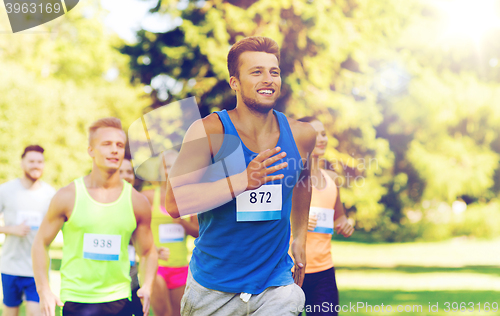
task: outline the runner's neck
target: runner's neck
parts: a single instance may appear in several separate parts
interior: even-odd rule
[[[93,168],[89,176],[84,178],[86,184],[88,188],[103,188],[107,189],[115,187],[122,187],[122,181],[120,177],[118,168],[114,173],[109,173],[105,171],[98,168]]]
[[[21,178],[19,178],[20,180],[20,182],[25,189],[30,190],[36,190],[40,188],[41,186],[41,179],[34,180],[34,182],[31,178],[30,180],[26,175]]]
[[[237,107],[233,110],[228,112],[232,122],[236,126],[247,135],[252,136],[256,139],[261,135],[271,134],[279,131],[279,126],[276,118],[274,114],[273,110],[271,110],[266,114],[258,113],[251,111],[247,108],[243,107]]]

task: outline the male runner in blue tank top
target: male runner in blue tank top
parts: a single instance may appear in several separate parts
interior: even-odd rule
[[[279,47],[274,40],[264,37],[250,37],[237,42],[228,53],[228,65],[231,87],[236,93],[237,104],[234,110],[216,112],[194,123],[187,132],[178,158],[172,169],[168,183],[166,202],[168,212],[174,217],[191,213],[199,213],[200,235],[195,242],[186,288],[181,304],[181,315],[297,315],[303,306],[305,298],[300,286],[303,282],[306,261],[305,246],[311,193],[310,188],[309,156],[315,145],[315,130],[309,125],[289,118],[274,109],[281,87]],[[294,239],[291,248],[296,263],[293,276],[290,269],[295,265],[288,254],[291,220]],[[203,151],[203,141],[207,142],[209,150]]]

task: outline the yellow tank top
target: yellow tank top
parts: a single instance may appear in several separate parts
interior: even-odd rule
[[[161,197],[160,188],[156,188],[155,191],[153,200],[152,213],[151,228],[154,240],[155,247],[167,247],[170,251],[170,255],[168,261],[161,260],[157,261],[160,266],[169,267],[183,267],[188,265],[187,257],[188,253],[185,231],[181,224],[174,224],[172,218],[161,205],[160,201]]]
[[[137,224],[131,198],[132,186],[124,180],[121,194],[117,200],[111,203],[101,203],[94,200],[87,191],[83,178],[75,179],[75,203],[71,216],[63,226],[62,230],[64,241],[61,269],[61,300],[83,303],[98,303],[109,302],[131,297],[130,281],[130,266],[128,254],[128,244]]]
[[[306,273],[314,273],[324,271],[333,267],[333,264],[331,250],[331,243],[332,234],[309,232],[307,233],[306,252],[307,263],[306,268]],[[325,170],[320,169],[322,174],[326,181],[326,187],[320,190],[316,189],[313,185],[311,200],[311,208],[318,208],[333,209],[337,198],[337,188],[335,182],[330,177]]]

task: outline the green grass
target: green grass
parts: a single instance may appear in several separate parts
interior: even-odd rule
[[[388,315],[395,314],[418,315],[437,315],[441,316],[446,315],[500,315],[497,307],[497,311],[483,312],[484,303],[489,302],[490,307],[492,302],[500,303],[500,292],[490,291],[412,291],[378,290],[367,290],[354,289],[350,290],[345,290],[340,292],[340,305],[347,305],[345,309],[348,310],[347,306],[360,304],[360,309],[357,310],[353,308],[350,312],[340,313],[340,315],[378,315],[383,314]],[[381,308],[381,304],[384,304],[384,311],[389,304],[393,312],[389,313],[376,310]],[[459,309],[460,302],[464,302],[464,309],[461,313]],[[477,303],[481,303],[481,312],[478,312],[478,307]],[[430,306],[435,306],[438,308],[430,311]],[[469,302],[473,303],[474,309],[469,305]],[[457,302],[457,305],[452,306],[453,302]],[[452,311],[455,306],[457,306],[456,311]],[[469,308],[469,311],[465,311],[465,308]],[[446,302],[450,303],[447,308]],[[365,307],[370,304],[372,307]],[[397,312],[398,307],[401,312]],[[403,311],[407,308],[407,312]]]
[[[341,305],[355,306],[359,303],[360,309],[350,308],[348,312],[341,312],[340,315],[390,315],[394,314],[419,315],[448,315],[452,314],[473,315],[500,315],[498,311],[483,312],[484,303],[500,303],[500,240],[487,241],[465,239],[461,238],[443,242],[425,243],[409,243],[375,244],[332,241],[332,251],[335,265]],[[392,306],[393,313],[372,310],[381,308],[381,304]],[[471,311],[458,311],[462,301]],[[438,312],[429,311],[429,306],[438,304]],[[398,305],[400,310],[414,309],[409,312],[397,312]],[[453,302],[457,302],[457,311],[453,311]],[[481,312],[478,312],[477,303],[481,303]],[[468,303],[474,303],[474,312]],[[370,307],[366,308],[366,304],[373,306],[370,313]],[[446,302],[450,303],[446,313]]]
[[[26,314],[24,302],[20,307],[19,311],[19,315],[21,316],[25,316]],[[60,308],[58,307],[56,307],[56,315],[60,315]],[[1,306],[0,309],[0,316],[4,314],[3,313]]]
[[[347,307],[360,305],[359,309],[350,308],[349,312],[342,312],[338,315],[435,315],[439,316],[450,315],[500,315],[498,311],[483,312],[484,303],[500,303],[500,239],[490,241],[459,238],[443,242],[423,243],[404,243],[382,244],[341,241],[336,240],[332,242],[332,250],[340,296],[340,304]],[[61,250],[59,246],[51,250],[52,263],[51,286],[55,293],[59,292],[60,273],[59,273]],[[469,302],[474,303],[474,311],[453,311],[452,302],[465,302],[467,308],[471,308]],[[377,311],[382,305],[392,307],[392,313]],[[438,304],[438,312],[429,311],[429,306]],[[400,310],[418,308],[420,309],[408,312],[397,312],[398,305]],[[445,312],[446,302],[450,303],[449,311]],[[477,303],[481,303],[481,312],[478,312]],[[19,316],[24,316],[23,307]],[[188,245],[192,249],[192,240]],[[372,305],[372,312],[367,306]]]

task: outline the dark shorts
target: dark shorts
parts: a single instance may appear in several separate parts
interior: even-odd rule
[[[338,314],[335,310],[335,306],[339,305],[339,297],[336,283],[334,267],[327,270],[315,273],[305,274],[304,281],[302,287],[306,297],[305,304],[305,308],[307,316],[320,316],[333,315],[337,316]]]
[[[132,289],[132,300],[130,303],[130,310],[133,315],[138,316],[143,316],[143,311],[142,313],[143,306],[141,302],[139,297],[137,295],[137,290],[139,290],[139,287],[135,287],[137,288]]]
[[[87,303],[65,302],[63,309],[63,316],[131,316],[132,312],[130,309],[130,303],[128,299],[123,299],[121,300],[103,303]]]
[[[23,294],[25,295],[26,301],[39,302],[39,297],[36,288],[35,282],[33,277],[27,277],[10,275],[1,273],[3,292],[3,303],[8,307],[17,307],[22,303],[23,299]]]

